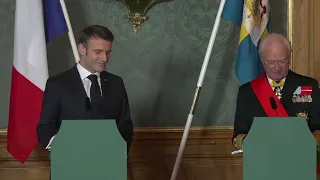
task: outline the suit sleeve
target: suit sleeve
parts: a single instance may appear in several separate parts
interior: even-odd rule
[[[49,79],[48,78],[43,96],[42,105],[42,109],[40,117],[40,120],[37,127],[38,140],[41,145],[45,148],[48,144],[50,140],[57,132],[57,124],[59,116],[59,103],[58,90],[57,86],[54,82]]]
[[[317,80],[312,86],[313,91],[312,92],[312,108],[310,116],[310,121],[309,123],[310,129],[314,136],[317,142],[319,148],[320,146],[320,91]]]
[[[123,81],[121,81],[122,83],[123,90],[122,105],[119,119],[118,123],[118,127],[121,134],[124,139],[127,143],[128,151],[129,151],[133,137],[133,125],[130,112],[130,107],[127,94]]]
[[[235,148],[240,149],[242,148],[242,142],[245,137],[249,131],[250,127],[247,123],[249,121],[246,106],[247,108],[247,106],[245,90],[242,86],[239,88],[236,106],[235,120],[234,123],[234,132],[232,142],[235,147]]]

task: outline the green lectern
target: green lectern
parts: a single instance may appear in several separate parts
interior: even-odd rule
[[[115,120],[63,120],[61,127],[58,134],[51,145],[51,180],[127,180],[127,146],[125,141],[120,134],[116,125]]]
[[[243,143],[243,179],[246,180],[316,180],[316,154],[317,152],[316,141],[309,129],[305,118],[296,117],[282,118],[274,118],[262,117],[260,118],[255,118],[251,128]]]

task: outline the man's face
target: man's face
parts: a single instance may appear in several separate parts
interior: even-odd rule
[[[262,55],[262,59],[265,71],[266,71],[267,76],[271,79],[275,81],[279,81],[283,79],[287,74],[289,70],[290,60],[290,53],[286,45],[279,43],[273,43],[266,47],[265,48],[264,52]]]
[[[79,44],[78,48],[81,55],[81,58],[80,63],[84,68],[93,73],[97,72],[101,72],[105,70],[106,65],[110,57],[111,50],[112,46],[112,42],[96,37],[97,38],[92,38],[88,39],[87,43],[87,47],[85,47],[81,44]]]

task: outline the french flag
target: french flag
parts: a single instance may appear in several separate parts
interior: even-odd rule
[[[36,127],[39,121],[42,103],[42,98],[48,74],[46,43],[55,37],[63,33],[68,32],[67,26],[59,0],[16,0],[15,22],[14,43],[14,52],[10,100],[8,129],[7,136],[7,149],[10,154],[23,164],[26,161],[33,150],[38,143],[37,136]]]

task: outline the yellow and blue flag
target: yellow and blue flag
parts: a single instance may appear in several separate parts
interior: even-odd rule
[[[235,70],[235,74],[241,84],[249,82],[257,77],[263,73],[264,71],[260,57],[258,51],[258,46],[260,41],[271,32],[271,24],[269,20],[270,16],[270,8],[268,0],[226,0],[226,1],[222,15],[223,18],[241,26],[239,44],[236,61]]]

